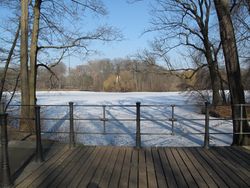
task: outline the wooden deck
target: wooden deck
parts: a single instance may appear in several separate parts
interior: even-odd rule
[[[240,147],[218,147],[207,150],[200,148],[148,148],[137,150],[133,148],[125,147],[87,147],[79,146],[73,149],[69,149],[65,146],[50,151],[46,157],[45,162],[41,163],[32,162],[27,166],[19,177],[15,180],[14,187],[92,187],[101,188],[110,187],[137,187],[144,188],[148,187],[152,188],[159,187],[193,187],[250,187],[250,152]]]

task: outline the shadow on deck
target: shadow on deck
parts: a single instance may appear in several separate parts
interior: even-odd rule
[[[105,147],[83,146],[78,146],[73,149],[69,149],[66,145],[63,147],[56,147],[47,154],[45,162],[41,163],[31,162],[14,182],[14,187],[97,187],[101,188],[108,187],[202,187],[250,187],[250,151],[240,147],[215,147],[207,150],[202,148],[145,148],[140,150],[129,147]]]

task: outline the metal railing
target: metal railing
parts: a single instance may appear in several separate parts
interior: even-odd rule
[[[228,117],[224,118],[210,118],[210,113],[211,105],[206,102],[204,106],[204,114],[203,118],[188,118],[178,117],[175,112],[176,108],[182,106],[174,105],[141,105],[140,101],[133,105],[75,105],[72,101],[67,105],[38,105],[34,106],[35,112],[35,118],[12,116],[14,115],[8,117],[8,113],[0,113],[1,142],[2,162],[1,160],[2,182],[2,186],[7,186],[12,184],[10,173],[8,151],[8,146],[7,119],[25,119],[30,121],[34,121],[35,125],[36,143],[36,153],[35,158],[38,163],[44,161],[43,153],[42,140],[41,133],[61,133],[68,134],[69,140],[69,144],[70,148],[75,147],[76,143],[75,134],[101,134],[105,135],[112,134],[127,134],[129,133],[113,132],[107,132],[107,122],[120,121],[135,122],[135,132],[133,133],[135,136],[135,145],[138,149],[142,147],[141,140],[142,135],[170,135],[183,134],[185,133],[177,132],[175,130],[175,123],[179,121],[192,120],[197,120],[204,121],[204,132],[191,132],[187,134],[199,134],[204,135],[203,147],[209,148],[209,137],[213,134],[250,134],[248,133],[243,133],[242,127],[245,120],[249,121],[250,119],[244,119],[242,111],[243,107],[250,107],[250,104],[238,105],[241,110],[241,115],[240,119],[235,119],[236,121],[240,121],[240,131],[236,133],[228,132],[209,133],[210,128],[209,125],[211,121],[225,120],[227,121],[233,119]],[[146,121],[157,122],[162,121],[166,122],[170,122],[171,126],[170,132],[150,132],[146,133],[141,131],[141,123]],[[103,132],[92,132],[76,131],[74,121],[101,121],[103,126]],[[47,121],[49,120],[65,120],[69,121],[69,131],[56,131],[41,130],[41,121]],[[47,107],[50,106],[59,107],[67,107],[69,114],[63,118],[47,117],[41,117],[41,107]],[[101,108],[102,112],[101,117],[75,117],[75,111],[74,111],[76,107]],[[142,117],[141,109],[143,108],[170,108],[168,115],[165,115],[165,118],[147,117]],[[117,118],[113,117],[109,118],[107,112],[107,108],[132,108],[136,110],[128,110],[133,117],[125,118]],[[21,107],[18,105],[12,105],[12,107]],[[189,105],[185,105],[186,108]]]
[[[209,135],[224,134],[244,134],[242,131],[242,122],[250,119],[244,119],[241,111],[241,118],[236,120],[240,122],[241,127],[239,132],[235,133],[231,132],[213,132],[209,134],[209,128],[207,128],[207,124],[209,127],[209,122],[222,120],[226,121],[230,121],[233,119],[231,117],[215,118],[209,118],[209,112],[212,107],[210,104],[206,103],[203,106],[204,110],[204,117],[199,116],[195,118],[188,117],[186,118],[175,113],[175,108],[186,108],[189,106],[195,106],[193,105],[166,105],[162,104],[158,105],[142,105],[139,101],[134,105],[90,105],[77,105],[70,101],[68,105],[40,105],[39,112],[36,112],[36,118],[39,114],[39,118],[38,122],[45,121],[69,121],[69,125],[67,130],[59,130],[57,126],[53,126],[45,128],[41,132],[44,134],[58,133],[65,134],[69,134],[69,139],[70,147],[74,147],[76,143],[76,135],[84,135],[88,134],[97,135],[122,135],[131,134],[135,135],[136,147],[141,147],[141,136],[150,135],[182,135],[189,134],[204,135],[204,147],[208,145],[205,141],[209,139]],[[204,131],[185,132],[177,131],[175,130],[176,122],[183,122],[185,121],[202,121],[201,129],[203,125]],[[169,122],[171,126],[170,131],[153,132],[153,129],[149,132],[141,131],[141,129],[145,127],[140,125],[145,122],[150,122],[154,123],[161,122]],[[107,122],[125,122],[130,123],[135,122],[134,127],[134,132],[126,132],[108,131],[107,126]],[[87,131],[83,129],[78,129],[74,122],[81,122],[81,124],[88,121],[97,122],[102,122],[103,131]],[[40,108],[44,109],[48,107],[56,107],[55,111],[61,107],[66,108],[63,110],[69,112],[62,117],[48,116],[43,114],[45,110],[42,113],[40,118]],[[153,108],[157,109],[161,108],[168,109],[168,113],[164,112],[163,117],[157,117],[151,116],[149,117],[143,114],[142,109],[148,110],[149,108]],[[82,117],[77,116],[75,112],[77,108],[100,108],[98,111],[103,113],[96,115],[96,111],[88,116],[86,117]],[[108,109],[112,109],[113,108],[123,108],[119,110],[127,110],[128,112],[125,117],[114,117],[115,115],[111,116]],[[22,117],[14,116],[10,116],[9,119],[25,119],[33,121],[36,119],[33,119]],[[240,106],[242,111],[243,106],[250,106],[245,104]],[[80,110],[85,112],[88,110]],[[119,128],[119,125],[116,126]]]

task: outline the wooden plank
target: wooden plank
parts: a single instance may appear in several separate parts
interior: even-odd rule
[[[238,168],[240,167],[236,167],[231,164],[217,152],[213,150],[215,149],[210,149],[210,151],[205,150],[211,158],[217,161],[217,165],[218,163],[222,169],[223,168],[226,173],[235,181],[238,186],[243,187],[248,187],[249,184],[250,186],[250,179],[248,179],[248,177],[243,174],[245,173],[240,172]]]
[[[179,148],[175,150],[179,153],[179,154],[185,164],[187,168],[191,174],[195,181],[199,188],[200,187],[208,187],[208,186],[197,170],[186,154],[181,148]]]
[[[222,179],[218,173],[217,175],[217,173],[211,166],[198,152],[195,148],[189,148],[189,149],[185,151],[190,152],[191,152],[197,161],[202,165],[203,169],[205,169],[213,180],[214,180],[219,187],[228,187],[227,185]]]
[[[147,184],[147,173],[146,166],[145,151],[142,149],[140,149],[139,152],[139,164],[138,169],[139,167],[138,171],[139,175],[138,173],[138,179],[139,177],[138,182],[139,188],[143,188],[148,187]]]
[[[95,173],[98,169],[102,160],[104,155],[105,155],[107,150],[103,147],[102,147],[98,149],[100,150],[99,151],[98,154],[95,159],[91,164],[87,172],[82,178],[79,184],[78,183],[78,187],[86,187],[90,185],[88,184],[92,185],[90,184],[97,185],[96,183],[90,183],[90,182],[90,181]]]
[[[145,148],[146,158],[147,174],[147,180],[148,188],[153,188],[157,187],[157,183],[155,171],[152,155],[151,151],[148,147],[146,150]]]
[[[172,153],[170,148],[165,148],[164,150],[166,155],[168,159],[173,173],[178,187],[186,187],[188,186],[180,170]]]
[[[90,150],[90,148],[88,147],[79,147],[80,151],[77,154],[70,162],[68,166],[61,171],[59,175],[52,183],[52,184],[49,185],[49,187],[54,188],[58,186],[59,186],[60,183],[64,181],[65,178],[69,179],[69,178],[68,174],[72,173],[74,168],[79,164],[81,159],[88,150]]]
[[[43,165],[39,165],[39,168],[38,168],[33,172],[26,178],[25,177],[25,181],[23,181],[20,183],[16,185],[16,187],[20,187],[20,188],[24,187],[28,187],[31,183],[41,176],[42,173],[46,172],[47,168],[51,166],[57,161],[68,151],[68,147],[64,147],[60,152],[56,153],[56,155],[54,155],[51,159],[44,163],[41,164]]]
[[[188,186],[193,188],[194,187],[198,187],[198,186],[190,173],[189,170],[185,164],[177,151],[177,149],[176,148],[172,148],[171,150],[174,157],[179,167],[181,172],[182,172],[183,177],[185,178],[186,182],[188,185]]]
[[[73,151],[68,149],[66,153],[65,153],[57,160],[52,164],[49,166],[47,166],[46,170],[42,173],[40,175],[36,180],[31,183],[32,184],[28,186],[30,187],[37,187],[50,176],[53,172],[54,171],[58,168],[59,168],[60,165],[63,164],[64,160],[68,158],[72,153],[72,152]]]
[[[125,188],[125,187],[127,188],[128,186],[129,179],[130,169],[130,163],[132,155],[132,148],[126,148],[126,152],[124,162],[122,167],[121,178],[120,176],[119,186],[117,187],[121,188]]]
[[[250,161],[248,156],[247,158],[244,154],[244,152],[238,151],[236,148],[238,147],[229,147],[228,149],[235,155],[239,158],[239,160],[243,161],[249,165],[250,165]]]
[[[161,160],[159,156],[158,151],[156,148],[152,148],[152,154],[155,168],[156,176],[158,187],[167,187],[167,183],[165,178],[163,169],[162,168]]]
[[[108,187],[110,180],[110,179],[112,175],[113,169],[118,156],[119,150],[119,148],[115,148],[114,146],[114,152],[113,152],[109,162],[108,163],[107,168],[106,168],[104,173],[101,179],[99,184],[98,185],[99,187],[104,188]]]
[[[108,187],[118,187],[121,174],[121,172],[124,160],[125,154],[125,148],[120,148],[119,151],[118,157],[115,164],[112,174]]]
[[[95,147],[94,151],[89,157],[83,164],[75,175],[74,177],[67,187],[77,187],[78,185],[81,181],[82,177],[84,177],[85,174],[88,173],[88,172],[90,168],[92,163],[94,163],[96,157],[101,154],[101,152],[100,147]]]
[[[211,158],[210,153],[211,152],[206,152],[206,149],[204,149],[196,148],[196,149],[199,153],[208,163],[217,173],[224,181],[229,187],[238,187],[236,182],[232,180],[230,176],[228,176],[228,175],[225,171],[225,169],[223,169],[221,164],[213,158]]]
[[[138,187],[138,151],[137,149],[133,149],[132,154],[130,169],[129,183],[129,187],[132,188],[134,188]]]
[[[75,158],[76,158],[77,153],[81,150],[80,149],[79,147],[77,148],[72,149],[71,153],[70,154],[60,165],[60,166],[54,169],[53,170],[50,174],[49,173],[47,177],[42,176],[44,177],[44,180],[36,187],[47,187],[52,183],[54,182],[58,175],[59,176],[61,174],[64,169],[68,167],[68,165],[70,162],[71,161]]]
[[[168,186],[169,187],[177,187],[177,186],[174,175],[172,171],[170,163],[167,157],[166,156],[166,155],[163,148],[159,148],[158,150],[160,158],[161,158],[162,165],[165,176]]]
[[[90,161],[90,158],[94,155],[92,155],[95,150],[95,147],[88,147],[88,148],[81,158],[79,162],[77,163],[73,163],[73,165],[72,169],[66,176],[66,178],[62,179],[64,180],[60,182],[60,183],[56,186],[60,188],[61,187],[68,187],[69,185],[78,174],[81,169],[84,165]]]
[[[243,152],[243,154],[244,154],[246,158],[250,158],[250,150],[247,149],[241,146],[233,146],[230,148],[237,150],[241,152]]]
[[[44,164],[42,163],[38,163],[34,161],[32,161],[24,170],[20,175],[15,181],[15,186],[19,186],[17,185],[21,183],[29,176],[32,175],[34,171],[41,167]],[[63,146],[60,144],[57,145],[59,146],[56,146],[53,144],[46,154],[45,157],[45,161],[43,162],[47,162],[48,161],[57,155],[58,155],[59,152],[62,152],[69,148],[67,146]]]
[[[228,161],[233,165],[236,167],[240,167],[238,169],[243,172],[246,176],[248,176],[249,179],[250,177],[250,165],[249,165],[243,161],[241,160],[231,152],[229,152],[229,150],[223,147],[219,147],[221,148],[214,148],[216,151],[220,153],[220,155],[221,155]]]
[[[230,158],[222,152],[221,152],[218,150],[213,149],[212,151],[214,155],[215,156],[223,163],[227,166],[228,166],[228,168],[232,169],[232,173],[233,172],[243,180],[248,186],[249,188],[250,186],[250,170],[248,170],[239,165],[239,163],[235,163],[235,161],[232,161],[231,158]]]
[[[105,170],[109,164],[110,158],[113,154],[113,149],[112,147],[108,147],[106,148],[107,152],[104,157],[99,167],[98,166],[98,170],[95,173],[91,181],[92,182],[94,182],[87,187],[89,188],[95,188],[95,187],[97,188],[101,178],[103,175]]]
[[[247,158],[249,154],[244,152],[241,148],[210,148],[208,151],[201,148],[156,148],[150,149],[150,148],[138,150],[130,148],[100,147],[81,147],[70,150],[66,147],[62,150],[50,153],[50,157],[43,163],[33,163],[27,167],[24,171],[31,169],[32,171],[22,175],[22,179],[18,179],[14,186],[21,187],[88,187],[132,187],[193,187],[197,186],[202,187],[250,187],[250,165]]]
[[[214,180],[212,179],[207,171],[207,169],[202,166],[199,162],[189,150],[188,148],[182,148],[183,152],[185,152],[186,155],[195,167],[197,170],[197,171],[200,175],[206,184],[209,185],[210,188],[213,188],[218,187]]]

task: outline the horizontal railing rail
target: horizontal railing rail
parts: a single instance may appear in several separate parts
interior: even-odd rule
[[[62,117],[40,117],[40,121],[71,121],[70,124],[73,124],[73,128],[71,127],[72,130],[74,130],[74,122],[81,121],[96,121],[102,122],[103,126],[103,131],[99,132],[84,131],[73,131],[73,135],[76,134],[102,134],[106,135],[111,134],[128,134],[128,133],[117,132],[111,131],[106,131],[106,122],[136,122],[136,126],[139,123],[140,129],[134,132],[129,132],[129,134],[136,135],[138,131],[140,131],[140,136],[145,135],[172,135],[176,134],[180,135],[195,134],[205,135],[207,131],[200,132],[202,131],[184,132],[175,130],[175,122],[194,121],[205,121],[208,115],[208,123],[211,121],[233,121],[231,117],[210,117],[209,113],[201,118],[189,118],[181,117],[175,113],[176,108],[202,107],[209,111],[213,107],[207,103],[207,106],[201,105],[193,105],[189,104],[185,105],[165,104],[142,104],[138,102],[134,105],[117,105],[111,104],[91,105],[93,104],[80,105],[70,102],[69,105],[39,105],[41,109],[49,107],[60,107],[65,108],[66,111],[69,110],[69,115]],[[141,127],[141,122],[169,122],[171,125],[171,132],[141,132]],[[102,114],[96,115],[97,117],[77,117],[74,113],[75,108],[100,108],[100,111],[102,111]],[[113,108],[114,112],[116,110],[128,108],[133,108],[129,115],[134,117],[122,117],[124,118],[118,117],[113,118],[107,116],[107,110],[111,110]],[[146,112],[148,108],[155,108],[157,111],[159,108],[168,109],[165,113],[165,117],[148,117],[144,115],[142,116],[143,112],[140,111],[144,108]],[[25,120],[34,120],[35,122],[35,117],[32,118],[28,117],[20,117],[17,115],[9,115],[8,119]],[[72,139],[71,131],[59,131],[55,130],[51,131],[41,130],[41,133],[50,133],[70,134]],[[247,134],[249,133],[237,132],[210,132],[209,135],[228,134]],[[250,121],[250,118],[246,118],[240,117],[233,120],[240,121]],[[250,107],[250,104],[240,104],[235,106]],[[10,105],[10,107],[20,107],[20,105]],[[139,114],[136,113],[139,109]],[[118,107],[120,109],[114,109]],[[90,115],[94,116],[94,114]],[[136,116],[140,116],[139,118]]]
[[[8,134],[7,127],[8,121],[21,120],[33,121],[35,125],[35,128],[32,133],[36,134],[36,161],[41,162],[44,160],[42,142],[42,134],[67,134],[69,138],[69,146],[74,147],[76,143],[75,135],[85,135],[89,134],[98,135],[134,135],[135,137],[136,148],[141,148],[141,137],[151,135],[195,135],[204,135],[204,141],[203,146],[208,149],[209,147],[210,136],[222,134],[226,135],[239,134],[250,134],[249,132],[243,132],[242,125],[243,127],[243,121],[250,121],[249,115],[246,119],[243,116],[243,107],[250,109],[250,104],[238,104],[234,106],[240,107],[240,118],[233,119],[230,117],[210,117],[210,110],[214,107],[206,102],[205,105],[187,105],[151,104],[142,104],[138,102],[134,105],[115,105],[111,104],[93,105],[79,105],[69,101],[69,105],[38,105],[32,106],[35,110],[34,117],[21,117],[16,113],[18,108],[22,107],[19,105],[9,105],[10,110],[8,114],[4,112],[0,112],[0,124],[1,130],[0,135],[1,139],[2,165],[1,172],[2,170],[2,185],[7,186],[11,185],[12,181],[10,176],[10,172],[8,154]],[[232,132],[214,131],[209,125],[209,123],[215,121],[227,121],[231,123],[234,121],[240,121],[240,130],[237,132]],[[88,131],[76,130],[75,121],[101,121],[103,126],[103,131]],[[170,127],[168,131],[155,132],[151,130],[149,132],[144,132],[142,124],[144,122],[168,122]],[[126,132],[113,131],[107,130],[107,122],[135,122],[133,129]],[[203,117],[194,118],[181,116],[175,111],[179,108],[189,111],[187,108],[197,106],[203,108]],[[179,130],[175,130],[176,121],[180,123],[186,121],[190,122],[193,121],[202,121],[201,125],[205,125],[193,131],[185,132]],[[69,125],[68,130],[47,129],[42,129],[41,123],[47,121],[69,121]],[[48,107],[56,107],[56,111],[60,107],[65,108],[66,114],[64,113],[63,117],[54,117],[55,115],[48,117],[44,116],[44,113]],[[77,116],[75,112],[77,108],[100,108],[101,114],[100,112],[96,114],[90,113],[87,117]],[[115,117],[110,114],[111,109],[117,111],[120,109],[127,110],[123,117]],[[156,110],[163,108],[164,110],[160,113],[162,117],[156,116],[152,114],[145,114],[150,108]],[[30,133],[30,131],[26,131],[18,130],[18,132],[25,132]],[[28,104],[23,106],[29,106]]]

